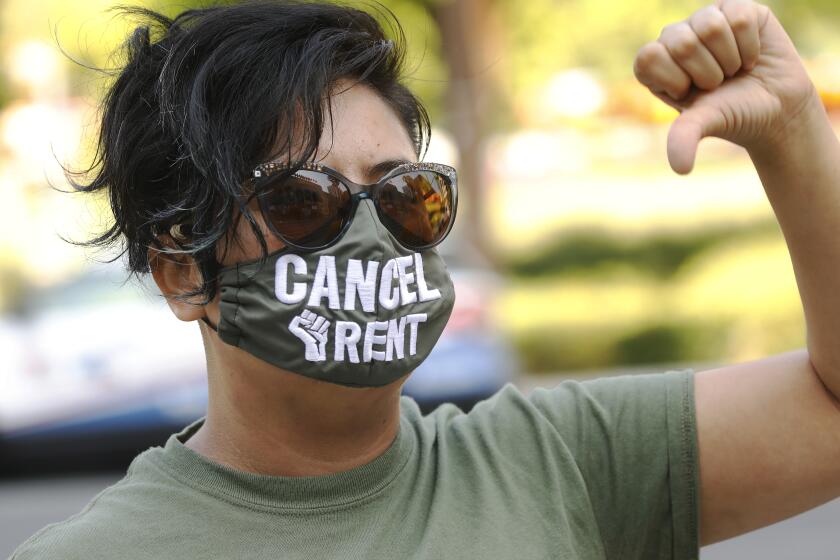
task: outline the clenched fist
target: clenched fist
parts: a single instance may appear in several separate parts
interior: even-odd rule
[[[751,150],[760,150],[763,145],[784,143],[786,136],[803,112],[819,103],[819,99],[792,42],[769,8],[749,0],[720,0],[716,4],[697,11],[686,20],[665,27],[658,39],[643,46],[635,58],[634,69],[637,79],[663,101],[682,112],[671,128],[668,141],[668,155],[672,168],[679,173],[689,173],[693,167],[698,144],[703,137],[713,136],[723,138]]]

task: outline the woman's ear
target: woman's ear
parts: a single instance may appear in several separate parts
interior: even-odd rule
[[[176,247],[175,243],[167,234],[158,238],[164,249],[149,247],[149,262],[152,275],[161,293],[165,297],[170,308],[178,319],[185,321],[193,321],[206,316],[201,294],[182,299],[175,297],[186,294],[199,288],[202,280],[200,271],[194,259],[188,254],[166,252],[166,249]]]

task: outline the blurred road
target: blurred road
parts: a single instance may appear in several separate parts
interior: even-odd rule
[[[834,500],[828,504],[806,513],[766,528],[704,548],[701,554],[701,560],[840,560],[840,500]]]
[[[78,512],[101,490],[114,483],[122,477],[121,473],[59,478],[23,480],[0,480],[0,558],[6,559],[16,547],[34,533],[47,524],[63,520]]]

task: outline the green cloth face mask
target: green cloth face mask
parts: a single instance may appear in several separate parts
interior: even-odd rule
[[[451,313],[455,298],[454,287],[443,260],[434,248],[418,252],[405,249],[379,221],[371,200],[362,200],[348,229],[336,243],[324,249],[298,254],[288,247],[270,254],[262,266],[258,260],[223,268],[219,278],[221,319],[216,330],[222,340],[280,368],[308,377],[342,385],[362,387],[386,385],[414,370],[429,354],[442,333]]]

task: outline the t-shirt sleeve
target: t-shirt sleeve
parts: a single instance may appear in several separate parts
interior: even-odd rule
[[[536,389],[527,397],[553,425],[571,452],[585,482],[607,557],[627,559],[670,558],[677,560],[697,559],[699,555],[698,530],[699,471],[694,393],[694,370],[684,369],[652,374],[623,375],[583,381],[565,381],[551,389]]]

